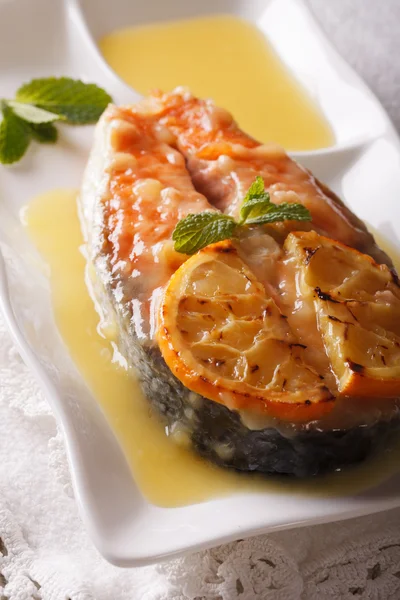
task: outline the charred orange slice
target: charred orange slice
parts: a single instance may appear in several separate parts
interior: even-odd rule
[[[289,234],[284,248],[296,263],[299,275],[298,284],[304,301],[310,301],[314,303],[318,324],[331,365],[338,381],[339,391],[348,396],[391,398],[400,396],[400,288],[396,275],[385,265],[379,265],[370,257],[314,232]]]
[[[211,400],[221,403],[234,410],[251,409],[286,420],[299,421],[317,419],[333,408],[333,397],[321,378],[302,358],[303,348],[297,341],[274,301],[266,295],[265,289],[238,255],[234,246],[229,242],[221,242],[207,247],[190,258],[173,274],[166,288],[160,309],[158,332],[158,343],[163,356],[172,373],[189,389]]]

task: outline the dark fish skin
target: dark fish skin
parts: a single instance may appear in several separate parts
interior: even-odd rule
[[[113,246],[113,233],[110,229],[109,204],[113,201],[112,182],[116,169],[110,166],[114,159],[113,154],[124,153],[128,166],[132,144],[125,132],[123,149],[115,145],[110,150],[107,138],[116,134],[107,129],[117,109],[113,108],[98,123],[95,145],[87,170],[80,199],[80,214],[88,251],[88,260],[94,267],[96,283],[94,287],[98,302],[114,315],[120,334],[121,349],[129,364],[136,372],[144,395],[171,431],[178,425],[188,434],[197,452],[220,465],[241,471],[257,471],[268,474],[283,474],[303,477],[331,471],[362,460],[387,439],[390,434],[398,430],[400,421],[397,416],[372,422],[368,425],[357,425],[348,430],[339,429],[324,431],[315,424],[295,428],[272,425],[260,430],[252,430],[244,424],[239,414],[222,405],[195,394],[186,388],[170,371],[148,332],[141,332],[141,320],[145,319],[149,309],[144,287],[150,280],[149,285],[163,286],[177,265],[170,264],[171,272],[161,272],[157,263],[145,263],[148,270],[132,281],[130,264],[128,271],[124,266],[123,256],[117,256],[120,247]],[[207,201],[190,186],[188,195],[193,194],[193,202],[186,211],[207,209]],[[132,297],[143,297],[143,310],[138,321]],[[164,187],[170,185],[168,169],[159,175]],[[131,122],[128,109],[116,114],[119,120]],[[147,177],[155,177],[155,166],[145,163]],[[137,267],[143,265],[143,254],[137,254],[132,260]],[[156,213],[149,229],[154,231],[160,224]],[[137,160],[145,160],[141,149]],[[173,221],[165,235],[170,236]],[[174,219],[182,217],[178,212]]]

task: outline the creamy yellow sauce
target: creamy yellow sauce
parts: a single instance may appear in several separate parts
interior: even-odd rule
[[[392,260],[395,268],[398,274],[400,274],[400,256],[399,249],[395,245],[395,244],[389,241],[377,230],[372,226],[368,225],[369,231],[373,234],[377,244]]]
[[[399,470],[400,444],[356,467],[348,468],[343,472],[304,481],[287,478],[267,477],[239,474],[217,467],[198,456],[189,449],[178,445],[166,436],[163,425],[151,411],[132,375],[124,368],[115,344],[102,333],[99,318],[85,282],[85,259],[82,250],[82,237],[77,214],[75,189],[49,192],[33,200],[23,212],[23,222],[50,272],[50,282],[55,319],[68,351],[100,404],[124,451],[136,481],[144,495],[154,504],[169,507],[198,503],[214,497],[246,491],[288,492],[293,494],[332,495],[353,493],[375,485]]]
[[[157,88],[168,92],[177,86],[187,86],[197,96],[213,99],[216,104],[230,111],[243,129],[262,142],[275,141],[290,150],[305,150],[326,147],[334,143],[333,131],[321,110],[283,64],[261,31],[251,23],[237,17],[220,15],[127,28],[110,33],[100,40],[99,45],[105,58],[113,69],[138,92],[146,94]]]

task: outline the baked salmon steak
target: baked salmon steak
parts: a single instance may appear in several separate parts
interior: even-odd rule
[[[169,94],[157,93],[133,106],[109,106],[99,121],[79,200],[79,209],[97,306],[116,321],[121,351],[134,372],[149,403],[162,418],[168,435],[218,464],[238,470],[305,476],[336,470],[362,460],[400,429],[400,284],[390,259],[377,245],[365,226],[334,194],[276,145],[261,145],[241,131],[227,112],[181,88]]]

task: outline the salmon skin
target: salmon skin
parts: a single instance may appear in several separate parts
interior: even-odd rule
[[[111,313],[117,322],[122,352],[137,374],[145,396],[164,420],[170,433],[185,431],[197,451],[218,464],[240,470],[306,476],[328,471],[361,460],[393,430],[393,419],[374,418],[369,424],[359,423],[348,429],[328,428],[319,422],[298,425],[284,424],[273,418],[262,428],[255,428],[244,421],[239,413],[189,390],[172,373],[166,364],[155,340],[158,307],[161,295],[172,274],[188,258],[174,251],[171,235],[176,223],[189,213],[218,210],[237,215],[239,203],[256,175],[262,175],[273,202],[299,201],[309,208],[313,217],[313,228],[390,264],[390,259],[379,250],[367,229],[342,203],[280,149],[261,145],[240,131],[229,115],[209,102],[198,100],[185,91],[179,90],[169,94],[155,94],[137,105],[126,107],[109,106],[96,126],[94,144],[85,173],[79,201],[79,210],[89,263],[95,274],[93,287],[97,302],[103,311]],[[245,254],[250,247],[249,266],[261,272],[271,256],[271,246],[277,255],[281,252],[279,244],[289,230],[298,228],[300,224],[291,222],[248,233],[250,238],[239,241]],[[255,253],[252,243],[266,248],[265,255]],[[301,223],[301,229],[307,229],[308,223]]]

